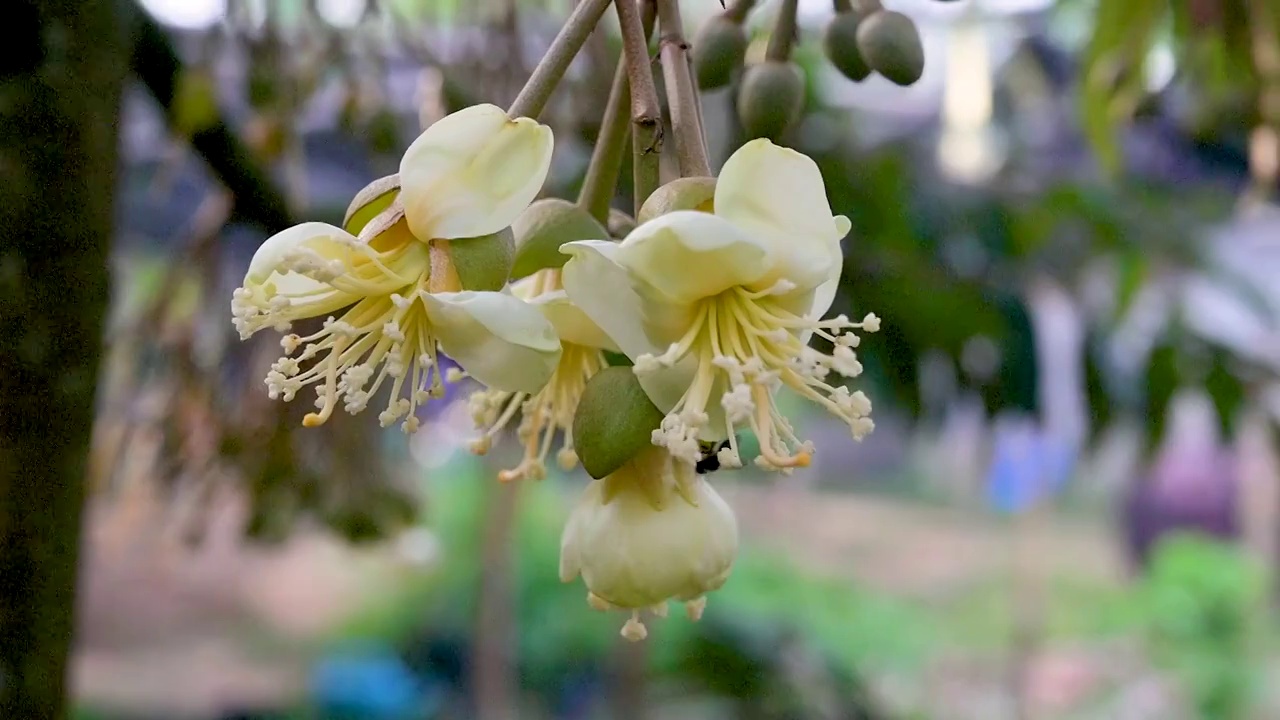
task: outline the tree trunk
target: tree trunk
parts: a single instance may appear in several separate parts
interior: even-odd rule
[[[78,550],[97,377],[108,297],[108,248],[112,230],[120,96],[128,58],[126,30],[115,0],[12,0],[4,9],[6,60],[0,63],[0,337],[4,338],[0,356],[0,717],[38,720],[66,718],[69,711],[66,676],[73,629]]]

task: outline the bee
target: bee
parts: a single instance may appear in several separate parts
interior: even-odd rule
[[[700,460],[695,464],[695,469],[698,474],[706,474],[718,471],[721,467],[718,453],[722,449],[732,446],[728,439],[723,441],[700,441],[700,447],[702,455]]]

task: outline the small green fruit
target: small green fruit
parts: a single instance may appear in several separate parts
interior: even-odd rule
[[[826,28],[823,37],[824,52],[837,70],[851,80],[859,82],[870,76],[873,71],[860,52],[857,42],[857,32],[862,20],[861,16],[853,12],[836,14]]]
[[[573,428],[574,445],[582,465],[591,477],[598,479],[607,476],[652,443],[652,431],[660,426],[663,415],[645,393],[631,367],[608,367],[596,374],[586,385],[576,411]]]
[[[512,226],[516,249],[510,276],[512,281],[525,277],[541,269],[562,267],[568,261],[568,256],[560,252],[559,247],[564,243],[581,240],[606,240],[610,238],[608,231],[587,211],[574,203],[558,198],[545,198],[532,203]]]
[[[507,283],[516,254],[513,230],[509,227],[489,235],[472,238],[450,240],[448,244],[450,257],[462,288],[471,291],[500,291]]]
[[[610,210],[607,226],[608,231],[613,238],[621,239],[627,236],[637,225],[637,221],[628,214],[620,210],[614,208]]]
[[[764,138],[776,140],[798,119],[803,108],[805,96],[805,78],[800,68],[791,62],[768,61],[746,68],[737,103],[739,119],[749,139]]]
[[[692,51],[694,68],[699,88],[709,91],[729,85],[734,74],[742,67],[748,45],[748,39],[744,28],[738,23],[723,15],[715,15],[708,19],[697,32],[693,42]]]
[[[856,43],[861,54],[871,68],[898,85],[909,86],[921,78],[924,68],[924,53],[920,35],[913,21],[904,14],[892,11],[880,10],[862,20],[856,32]]]
[[[716,184],[716,179],[712,177],[688,177],[674,180],[660,187],[652,193],[642,206],[638,215],[638,222],[644,223],[664,214],[679,210],[697,210],[708,212],[713,211],[713,202]]]

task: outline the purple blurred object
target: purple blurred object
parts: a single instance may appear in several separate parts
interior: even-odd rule
[[[1234,539],[1239,533],[1236,507],[1239,485],[1238,464],[1232,453],[1214,438],[1208,439],[1201,437],[1175,442],[1167,442],[1153,461],[1147,473],[1132,489],[1123,507],[1123,519],[1130,561],[1135,572],[1145,569],[1157,543],[1164,535],[1177,531],[1196,531],[1221,539]]]

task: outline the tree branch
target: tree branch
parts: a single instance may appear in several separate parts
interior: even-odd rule
[[[655,0],[661,29],[660,50],[669,108],[681,175],[686,177],[711,175],[703,131],[700,120],[699,102],[693,81],[687,43],[684,38],[683,29],[678,0]]]
[[[624,58],[628,73],[631,95],[631,114],[633,134],[634,208],[636,213],[660,183],[660,159],[663,140],[663,129],[660,104],[653,76],[648,48],[648,38],[651,33],[656,12],[653,0],[643,0],[643,18],[640,6],[628,0],[616,0],[615,4],[622,33]]]
[[[535,68],[529,79],[508,110],[508,114],[514,117],[525,116],[535,118],[539,116],[573,60],[584,45],[601,18],[611,0],[580,0],[545,55]]]

